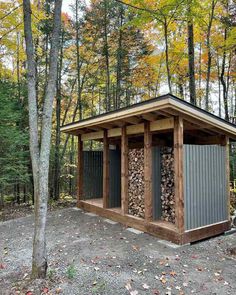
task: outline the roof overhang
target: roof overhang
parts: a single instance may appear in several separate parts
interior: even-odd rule
[[[91,132],[92,129],[96,131],[96,127],[102,126],[105,124],[111,124],[121,122],[127,122],[138,117],[145,117],[145,115],[155,112],[166,115],[166,120],[170,116],[182,116],[187,121],[193,124],[197,124],[203,128],[213,128],[216,132],[228,135],[231,139],[236,139],[236,125],[228,122],[214,115],[170,94],[167,94],[156,98],[145,101],[123,108],[93,117],[65,125],[61,127],[61,131],[70,134],[82,134]]]

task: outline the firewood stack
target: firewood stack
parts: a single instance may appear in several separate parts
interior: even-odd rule
[[[133,215],[134,216],[144,218],[144,151],[143,147],[138,149],[130,149],[129,151],[128,158],[129,162],[128,173],[129,177],[128,186],[128,191],[129,201],[128,208],[129,214]]]
[[[162,215],[162,220],[168,221],[174,223],[175,223],[175,206],[174,185],[174,161],[173,148],[166,147],[162,147],[164,148],[161,148],[161,193]]]

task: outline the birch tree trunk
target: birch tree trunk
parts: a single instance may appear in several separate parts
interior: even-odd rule
[[[48,191],[49,157],[50,153],[51,130],[52,120],[53,102],[56,90],[57,68],[59,47],[60,43],[61,11],[62,0],[55,1],[53,28],[51,40],[48,78],[46,84],[43,108],[42,122],[42,126],[39,126],[38,117],[38,111],[36,95],[36,75],[34,53],[34,46],[32,33],[31,12],[32,14],[30,0],[23,0],[24,23],[24,27],[27,61],[27,81],[28,95],[29,115],[30,137],[30,149],[32,165],[34,184],[35,214],[35,222],[33,246],[32,265],[32,278],[42,278],[46,277],[47,265],[46,237],[45,232],[47,211]],[[41,130],[41,143],[39,143],[39,127]]]

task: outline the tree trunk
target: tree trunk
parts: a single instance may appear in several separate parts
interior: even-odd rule
[[[221,84],[220,71],[220,67],[219,56],[217,52],[217,68],[218,84],[218,96],[219,112],[219,117],[221,117]]]
[[[168,28],[166,18],[163,25],[164,25],[164,31],[165,47],[165,58],[167,74],[167,78],[169,90],[170,93],[172,93],[171,75],[170,73],[169,62],[169,53],[168,36]]]
[[[60,127],[61,107],[61,83],[63,56],[63,49],[64,35],[64,31],[62,28],[61,37],[61,47],[59,63],[58,68],[57,92],[56,99],[56,137],[55,148],[55,152],[54,159],[55,157],[54,168],[54,200],[58,200],[60,196],[60,144],[61,140],[60,135]]]
[[[216,4],[217,1],[213,0],[211,4],[211,10],[208,27],[207,30],[207,36],[206,43],[208,59],[207,66],[207,70],[206,87],[206,95],[205,99],[206,103],[206,110],[209,111],[209,94],[210,80],[211,66],[212,60],[211,47],[210,40],[211,30],[214,14],[214,12]]]
[[[188,22],[187,26],[188,36],[188,54],[189,74],[189,86],[190,98],[190,102],[195,105],[196,105],[196,95],[195,76],[195,69],[194,65],[195,61],[194,46],[194,34],[192,14],[191,10],[191,6],[192,0],[188,1]]]
[[[110,99],[110,66],[109,55],[108,36],[108,18],[107,16],[108,12],[107,1],[109,0],[104,0],[104,52],[105,56],[106,72],[106,89],[105,93],[106,93],[105,101],[106,105],[105,107],[107,112],[111,110]]]
[[[198,93],[199,97],[199,106],[201,109],[202,105],[202,93],[201,89],[202,79],[202,67],[201,63],[202,57],[202,44],[200,41],[199,56],[199,74],[198,89],[199,95]]]
[[[32,32],[31,13],[32,13],[30,0],[23,0],[24,23],[24,27],[27,61],[27,80],[28,94],[30,137],[30,149],[34,182],[35,216],[35,221],[33,245],[32,266],[32,278],[45,278],[47,269],[47,263],[46,240],[45,232],[47,211],[48,191],[49,158],[50,152],[51,129],[52,121],[53,102],[55,94],[57,71],[57,66],[59,47],[59,43],[61,20],[61,10],[62,0],[55,1],[55,5],[53,23],[53,29],[50,49],[49,70],[43,106],[43,110],[41,132],[41,143],[39,147],[39,137],[38,132],[39,128],[38,123],[36,92],[36,77],[34,53],[34,48]]]
[[[122,30],[123,22],[123,14],[124,12],[123,5],[120,5],[119,10],[119,35],[118,39],[117,58],[116,79],[116,86],[115,105],[115,109],[119,109],[120,107],[121,88],[121,81],[122,59],[123,52],[122,43],[123,34]]]
[[[225,74],[226,58],[226,54],[225,45],[223,51],[222,65],[220,79],[223,89],[223,101],[225,113],[225,120],[229,121],[229,116],[228,103],[227,86],[225,80]],[[225,29],[224,35],[224,39],[226,42],[227,34],[227,29]]]
[[[71,196],[73,195],[73,191],[74,187],[73,184],[74,182],[72,177],[70,176],[74,175],[74,167],[73,169],[74,161],[74,136],[71,137],[71,141],[70,158],[69,175],[70,175],[69,180],[69,195]]]
[[[81,78],[80,71],[81,67],[80,62],[80,52],[79,35],[79,21],[78,14],[79,4],[79,0],[76,0],[76,51],[77,69],[77,94],[79,113],[79,120],[83,119],[82,118],[82,109],[81,92]]]

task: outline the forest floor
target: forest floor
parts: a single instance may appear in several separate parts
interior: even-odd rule
[[[100,217],[89,214],[75,208],[69,208],[50,212],[48,216],[47,235],[47,242],[49,258],[48,276],[46,280],[30,281],[30,272],[32,248],[33,226],[33,215],[0,223],[0,295],[15,294],[25,294],[29,295],[48,294],[88,295],[90,294],[121,295],[154,294],[208,294],[236,294],[236,257],[230,255],[228,250],[236,245],[236,235],[220,236],[191,245],[179,246],[159,240],[147,234],[142,233],[138,234],[131,232],[118,223],[113,224]]]
[[[18,218],[27,216],[32,214],[34,209],[34,208],[31,204],[25,203],[21,203],[23,204],[7,204],[2,208],[0,208],[0,222]],[[53,211],[59,209],[70,207],[74,207],[76,204],[76,200],[70,197],[71,198],[65,199],[61,199],[58,201],[54,201],[48,204],[48,211]]]

